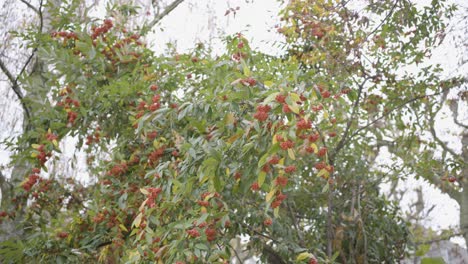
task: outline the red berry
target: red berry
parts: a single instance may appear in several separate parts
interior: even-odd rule
[[[328,90],[326,91],[321,92],[322,97],[325,98],[329,98],[331,94]]]
[[[327,148],[325,147],[323,147],[318,151],[317,156],[321,157],[325,156],[327,152]]]
[[[258,191],[260,188],[259,184],[257,183],[259,182],[254,182],[251,186],[251,190],[254,191]]]
[[[296,171],[296,167],[295,165],[292,165],[285,167],[285,169],[284,169],[286,173],[291,173],[295,171]]]
[[[158,89],[158,85],[154,84],[150,86],[150,88],[152,91],[156,91]]]
[[[265,219],[263,223],[265,224],[263,225],[270,226],[272,225],[272,219],[270,218],[266,218],[268,219]]]

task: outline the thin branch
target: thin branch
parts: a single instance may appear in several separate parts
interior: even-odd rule
[[[347,141],[347,137],[351,126],[355,115],[359,106],[361,96],[363,88],[368,79],[369,78],[365,78],[364,80],[359,86],[357,98],[354,104],[352,112],[346,126],[345,131],[342,137],[330,158],[332,165],[336,156],[342,148],[346,145]]]
[[[156,25],[159,22],[166,16],[171,12],[179,5],[183,2],[185,1],[183,0],[176,0],[173,2],[164,9],[164,11],[159,14],[150,22],[148,26],[150,29]]]
[[[454,237],[464,236],[465,233],[461,232],[457,233],[456,233],[449,235],[434,239],[425,241],[417,242],[416,241],[416,245],[430,244],[439,242],[448,240]]]
[[[379,30],[385,22],[387,20],[388,20],[393,13],[399,1],[400,0],[396,0],[394,4],[386,16],[376,28],[369,33],[366,37],[366,39],[367,39]]]
[[[327,257],[331,259],[333,252],[333,241],[334,237],[333,222],[333,212],[332,214],[333,208],[333,195],[334,197],[333,184],[329,182],[328,181],[329,187],[328,199],[327,206]],[[332,172],[329,177],[329,181],[334,181],[334,176],[333,178],[334,173]]]
[[[368,244],[366,231],[364,226],[364,222],[362,218],[361,207],[361,185],[359,182],[358,186],[358,190],[357,205],[359,218],[361,229],[363,236],[364,249],[363,258],[363,263],[366,264],[368,263],[367,257],[368,253]]]
[[[288,201],[287,205],[288,211],[289,209],[290,214],[292,217],[294,227],[296,230],[299,241],[299,244],[301,247],[305,247],[304,242],[304,240],[300,228],[299,230],[298,222],[296,216],[293,211],[291,207],[291,205]]]
[[[406,101],[384,113],[384,114],[362,127],[361,127],[354,132],[349,138],[350,139],[357,135],[360,132],[368,128],[380,120],[386,117],[396,110],[398,110],[411,103],[424,98],[429,97],[436,96],[441,94],[445,91],[443,91],[428,95],[424,95],[418,96]]]
[[[455,153],[452,149],[447,146],[445,142],[444,142],[437,136],[434,125],[435,123],[435,117],[440,111],[447,96],[449,90],[445,90],[443,94],[441,99],[439,103],[439,106],[435,112],[434,114],[429,107],[428,105],[429,117],[429,129],[435,141],[441,146],[443,150],[449,153],[455,158],[459,157],[459,155]]]
[[[468,125],[465,125],[458,121],[458,101],[456,100],[451,100],[450,103],[450,108],[453,114],[453,117],[454,123],[466,129],[468,129]]]
[[[239,264],[243,264],[244,263],[238,254],[237,250],[231,245],[229,244],[231,243],[227,243],[227,246],[231,248],[233,250],[236,257],[239,262]]]
[[[29,120],[30,116],[30,112],[28,107],[24,101],[24,95],[19,86],[17,80],[8,69],[0,57],[0,68],[7,77],[8,79],[11,83],[11,87],[14,92],[19,100],[26,115],[28,120]]]
[[[41,13],[39,11],[39,10],[28,2],[24,0],[19,0],[25,4],[37,14]]]

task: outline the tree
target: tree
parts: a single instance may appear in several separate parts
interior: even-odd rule
[[[397,203],[389,201],[379,193],[378,184],[402,171],[375,167],[373,162],[382,145],[408,162],[407,152],[420,153],[415,128],[430,128],[430,119],[422,123],[421,118],[436,103],[432,100],[458,84],[459,80],[441,81],[438,67],[425,67],[418,77],[398,73],[397,69],[413,62],[420,63],[444,27],[444,18],[440,13],[450,16],[454,8],[439,1],[420,11],[410,1],[370,1],[363,14],[358,14],[344,2],[320,1],[291,1],[282,12],[284,24],[279,30],[287,38],[286,55],[274,57],[251,50],[248,42],[241,34],[226,37],[226,53],[215,58],[200,44],[189,54],[171,54],[156,56],[141,40],[154,24],[150,23],[134,28],[127,28],[127,20],[138,11],[131,5],[111,6],[110,18],[100,21],[74,19],[75,3],[51,10],[51,34],[26,34],[23,39],[37,46],[38,56],[48,69],[41,72],[41,84],[46,92],[35,101],[26,101],[27,105],[36,111],[29,127],[18,140],[16,161],[32,165],[23,182],[16,186],[14,208],[2,213],[3,221],[14,219],[17,213],[24,211],[22,240],[2,242],[1,255],[6,262],[29,261],[64,261],[139,262],[223,262],[238,257],[230,243],[238,235],[249,235],[248,250],[270,263],[329,261],[358,263],[395,262],[404,257],[409,235],[406,222],[399,216]],[[97,180],[83,187],[75,179],[49,173],[51,161],[60,153],[58,142],[69,136],[78,138],[78,148],[86,150],[89,171]],[[33,75],[21,82],[28,95],[37,88]],[[428,161],[423,159],[411,168],[424,168]],[[449,163],[457,174],[462,163]],[[427,25],[416,24],[422,19],[428,20]],[[402,33],[407,33],[408,39],[401,39]]]

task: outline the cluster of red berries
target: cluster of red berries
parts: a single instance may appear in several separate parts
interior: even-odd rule
[[[108,19],[105,19],[103,25],[98,27],[92,27],[92,33],[91,38],[94,39],[95,39],[101,35],[103,35],[107,33],[113,26],[113,24],[112,20]]]
[[[286,96],[287,95],[278,94],[275,98],[275,100],[279,103],[285,104]]]
[[[278,176],[275,180],[275,185],[279,186],[284,187],[286,186],[288,182],[288,178],[284,176]]]
[[[301,118],[296,124],[297,129],[300,130],[306,130],[311,128],[312,126],[312,124],[310,120],[306,120],[303,118]]]
[[[65,232],[59,232],[58,234],[57,232],[57,237],[61,239],[64,239],[68,237],[69,235],[69,233]]]
[[[200,234],[198,230],[196,228],[192,228],[192,229],[186,231],[189,236],[193,238],[196,238],[200,236]]]
[[[53,32],[49,35],[54,38],[57,37],[61,37],[65,39],[74,39],[74,40],[78,39],[78,37],[75,32],[59,31],[61,32]]]
[[[92,134],[87,136],[86,145],[91,145],[91,144],[100,142],[100,130],[98,127],[95,132]]]
[[[25,191],[29,192],[31,190],[32,186],[33,186],[42,178],[39,175],[35,174],[30,174],[32,175],[29,175],[28,179],[24,184],[23,182],[22,187]]]
[[[114,176],[120,176],[126,173],[128,169],[128,166],[126,162],[121,162],[121,163],[114,165],[107,173],[107,175]]]
[[[258,182],[254,182],[253,184],[252,182],[251,189],[252,191],[256,191],[260,190],[260,186],[259,186]]]
[[[280,145],[281,149],[285,150],[290,149],[294,147],[294,142],[290,140],[287,140],[280,143]]]
[[[81,103],[77,100],[72,99],[72,98],[68,95],[72,93],[72,90],[68,87],[67,87],[59,93],[59,95],[65,97],[60,101],[56,105],[60,107],[64,107],[64,108],[67,113],[68,125],[71,126],[74,124],[78,116],[78,112],[71,110],[74,108],[79,108]]]
[[[290,166],[286,166],[284,169],[285,172],[287,173],[291,173],[296,171],[296,166],[294,165],[288,165]]]
[[[279,163],[280,159],[277,155],[275,155],[271,157],[270,158],[268,162],[269,164],[274,165]]]
[[[257,109],[256,113],[254,113],[253,117],[258,120],[261,121],[266,121],[264,120],[268,119],[268,113],[271,109],[272,108],[268,105],[259,105],[258,107],[257,105]]]
[[[274,200],[271,204],[272,209],[273,208],[276,208],[280,206],[283,200],[285,200],[287,197],[288,196],[280,192],[277,192],[277,193]]]
[[[158,196],[162,191],[162,189],[158,187],[151,187],[146,189],[148,192],[146,205],[150,208],[152,208],[154,207],[156,203],[155,203]]]
[[[159,159],[164,155],[165,147],[163,146],[153,151],[149,154],[148,158],[150,165],[155,166]]]
[[[52,154],[50,152],[46,152],[45,149],[45,145],[42,144],[37,147],[37,151],[39,152],[36,157],[41,165],[43,165],[47,162],[48,158],[50,158]]]
[[[248,78],[245,78],[240,81],[243,85],[248,86],[254,86],[258,83],[257,82],[254,78],[250,77],[246,77]]]

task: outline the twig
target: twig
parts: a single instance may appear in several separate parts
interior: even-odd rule
[[[289,211],[291,216],[292,216],[293,223],[295,228],[297,232],[297,235],[299,239],[299,244],[301,247],[305,247],[304,244],[304,240],[302,236],[301,231],[298,226],[298,222],[296,216],[293,211],[289,202],[288,201],[287,206]]]
[[[333,215],[332,210],[333,212],[333,184],[329,183],[326,183],[330,185],[329,186],[328,200],[327,209],[327,255],[329,259],[331,259],[333,252],[332,246],[333,246],[334,231],[333,230],[333,223],[332,219]],[[334,173],[332,172],[329,177],[330,180],[333,180],[333,175]]]
[[[24,0],[19,0],[25,4],[36,13],[39,14],[39,10],[28,2]]]
[[[396,0],[394,4],[386,16],[380,23],[377,27],[372,30],[366,37],[366,40],[378,30],[393,13],[399,1],[400,0]]]
[[[419,242],[414,243],[417,245],[430,244],[439,242],[448,240],[454,237],[463,236],[464,236],[465,233],[463,232],[459,232],[461,233],[456,233],[446,236],[430,240]]]
[[[173,2],[164,9],[164,11],[159,14],[150,22],[148,26],[150,29],[156,25],[159,22],[166,16],[171,12],[180,4],[185,1],[183,0],[176,0]]]
[[[408,104],[423,98],[435,96],[442,94],[445,91],[441,91],[433,94],[417,96],[409,100],[408,100],[397,106],[384,113],[384,114],[362,127],[361,127],[354,132],[349,138],[350,139],[357,135],[360,132],[368,128],[380,120],[386,117],[392,113],[392,112],[401,108]]]
[[[355,115],[359,106],[361,96],[363,88],[368,79],[369,78],[365,78],[364,80],[359,86],[357,98],[354,104],[352,112],[346,126],[345,131],[342,137],[330,158],[330,162],[331,162],[333,166],[333,163],[336,156],[342,148],[346,145],[347,141],[347,137]]]

